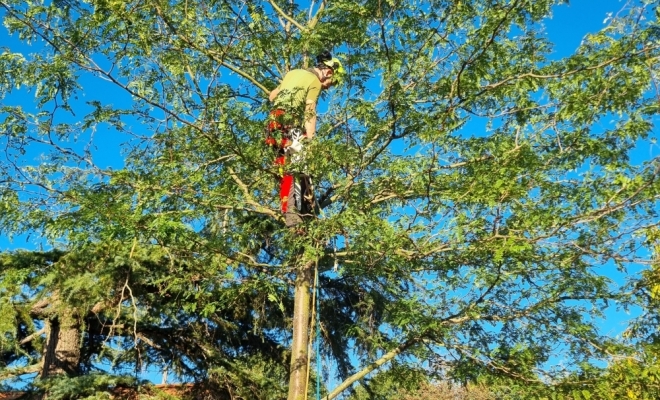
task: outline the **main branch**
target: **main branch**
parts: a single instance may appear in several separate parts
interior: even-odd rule
[[[407,340],[396,348],[390,351],[377,360],[358,372],[348,378],[324,398],[324,400],[329,400],[333,399],[357,381],[363,378],[371,372],[377,369],[403,352],[412,346],[418,343],[422,340],[421,337],[418,337]]]
[[[288,400],[303,400],[307,399],[306,386],[307,371],[309,367],[308,358],[310,333],[308,329],[311,309],[311,297],[310,293],[311,281],[313,273],[314,262],[312,261],[302,265],[298,271],[295,283],[292,350],[291,355]]]

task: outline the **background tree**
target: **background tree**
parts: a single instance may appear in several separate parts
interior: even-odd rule
[[[540,388],[596,360],[610,357],[611,341],[598,328],[598,319],[610,302],[638,304],[633,292],[617,286],[610,277],[615,265],[623,276],[629,267],[650,265],[648,237],[657,224],[658,164],[653,152],[634,152],[652,141],[658,110],[657,75],[659,30],[651,3],[631,0],[600,32],[586,37],[573,55],[551,60],[552,46],[541,27],[558,1],[347,1],[293,2],[60,0],[51,2],[0,0],[4,26],[24,43],[32,45],[30,53],[4,49],[0,57],[1,128],[4,150],[0,224],[6,234],[34,234],[49,251],[5,254],[2,261],[2,347],[3,377],[39,372],[38,384],[52,392],[81,381],[107,360],[114,368],[89,385],[115,386],[122,375],[153,365],[206,384],[219,397],[229,394],[252,398],[304,398],[306,385],[309,295],[315,268],[320,274],[322,349],[341,383],[326,394],[333,399],[358,382],[374,397],[369,381],[384,373],[422,382],[432,378]],[[286,230],[278,210],[273,156],[263,144],[263,120],[268,107],[265,96],[289,68],[305,65],[317,51],[327,48],[342,56],[350,74],[350,83],[327,96],[329,107],[306,159],[323,213],[307,223],[305,236]],[[27,92],[36,102],[14,105]],[[103,156],[113,151],[116,157],[111,164]]]

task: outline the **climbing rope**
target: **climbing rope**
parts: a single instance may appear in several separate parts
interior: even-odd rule
[[[320,400],[320,376],[321,372],[320,353],[319,351],[320,347],[320,343],[319,339],[320,335],[320,300],[318,295],[319,287],[318,283],[319,279],[318,274],[318,260],[315,263],[315,275],[312,294],[312,305],[311,326],[316,326],[316,337],[314,337],[314,333],[311,334],[308,346],[307,373],[305,389],[305,393],[308,394],[309,385],[311,357],[311,352],[312,343],[314,340],[314,350],[316,353],[317,375],[316,381],[317,385],[316,392],[316,399]]]
[[[312,342],[316,358],[317,373],[316,382],[316,400],[321,400],[320,386],[322,370],[320,350],[321,333],[320,312],[319,278],[318,265],[318,259],[315,260],[315,273],[312,294],[312,312],[310,324],[310,328],[315,326],[315,333],[310,329],[311,333],[308,345],[307,373],[305,387],[305,395],[307,396],[309,388],[309,382],[311,366],[311,354]],[[315,194],[313,182],[311,176],[307,176],[315,211],[321,218],[325,218],[325,214],[319,204]],[[337,271],[336,243],[332,240],[333,249],[334,266],[332,270]]]
[[[321,339],[320,310],[320,297],[318,281],[319,281],[318,274],[318,262],[315,269],[315,278],[316,286],[315,284],[316,298],[316,314],[317,316],[315,346],[316,355],[317,373],[317,378],[316,399],[319,400],[321,399],[320,393],[321,369],[320,340]]]

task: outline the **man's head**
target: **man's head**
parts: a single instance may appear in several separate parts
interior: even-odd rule
[[[322,63],[330,73],[329,77],[332,79],[328,87],[332,85],[340,85],[343,83],[345,76],[345,71],[340,61],[336,57]]]
[[[316,67],[320,72],[322,87],[326,89],[334,85],[340,85],[343,83],[346,73],[341,63],[337,58],[333,58],[328,51],[324,51],[317,56],[317,65]]]

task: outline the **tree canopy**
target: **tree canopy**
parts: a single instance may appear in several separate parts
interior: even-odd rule
[[[0,255],[0,377],[10,384],[20,378],[55,400],[134,385],[148,367],[196,383],[216,398],[303,399],[320,378],[326,397],[386,398],[398,390],[415,390],[431,382],[486,385],[510,398],[616,398],[615,391],[658,393],[657,328],[660,166],[655,145],[660,97],[658,86],[660,35],[656,7],[651,1],[631,0],[567,57],[557,57],[543,25],[563,0],[327,0],[315,1],[139,0],[0,0],[2,24],[22,48],[0,47],[0,172],[0,230],[7,236],[29,235],[35,246]],[[289,69],[309,66],[315,54],[326,49],[341,58],[349,76],[346,85],[330,90],[323,98],[316,139],[307,147],[305,163],[315,185],[320,215],[305,222],[304,235],[285,227],[277,195],[278,169],[263,139],[269,92]],[[312,288],[317,270],[323,374],[308,373]],[[608,309],[641,313],[621,336],[614,337],[601,327]]]

